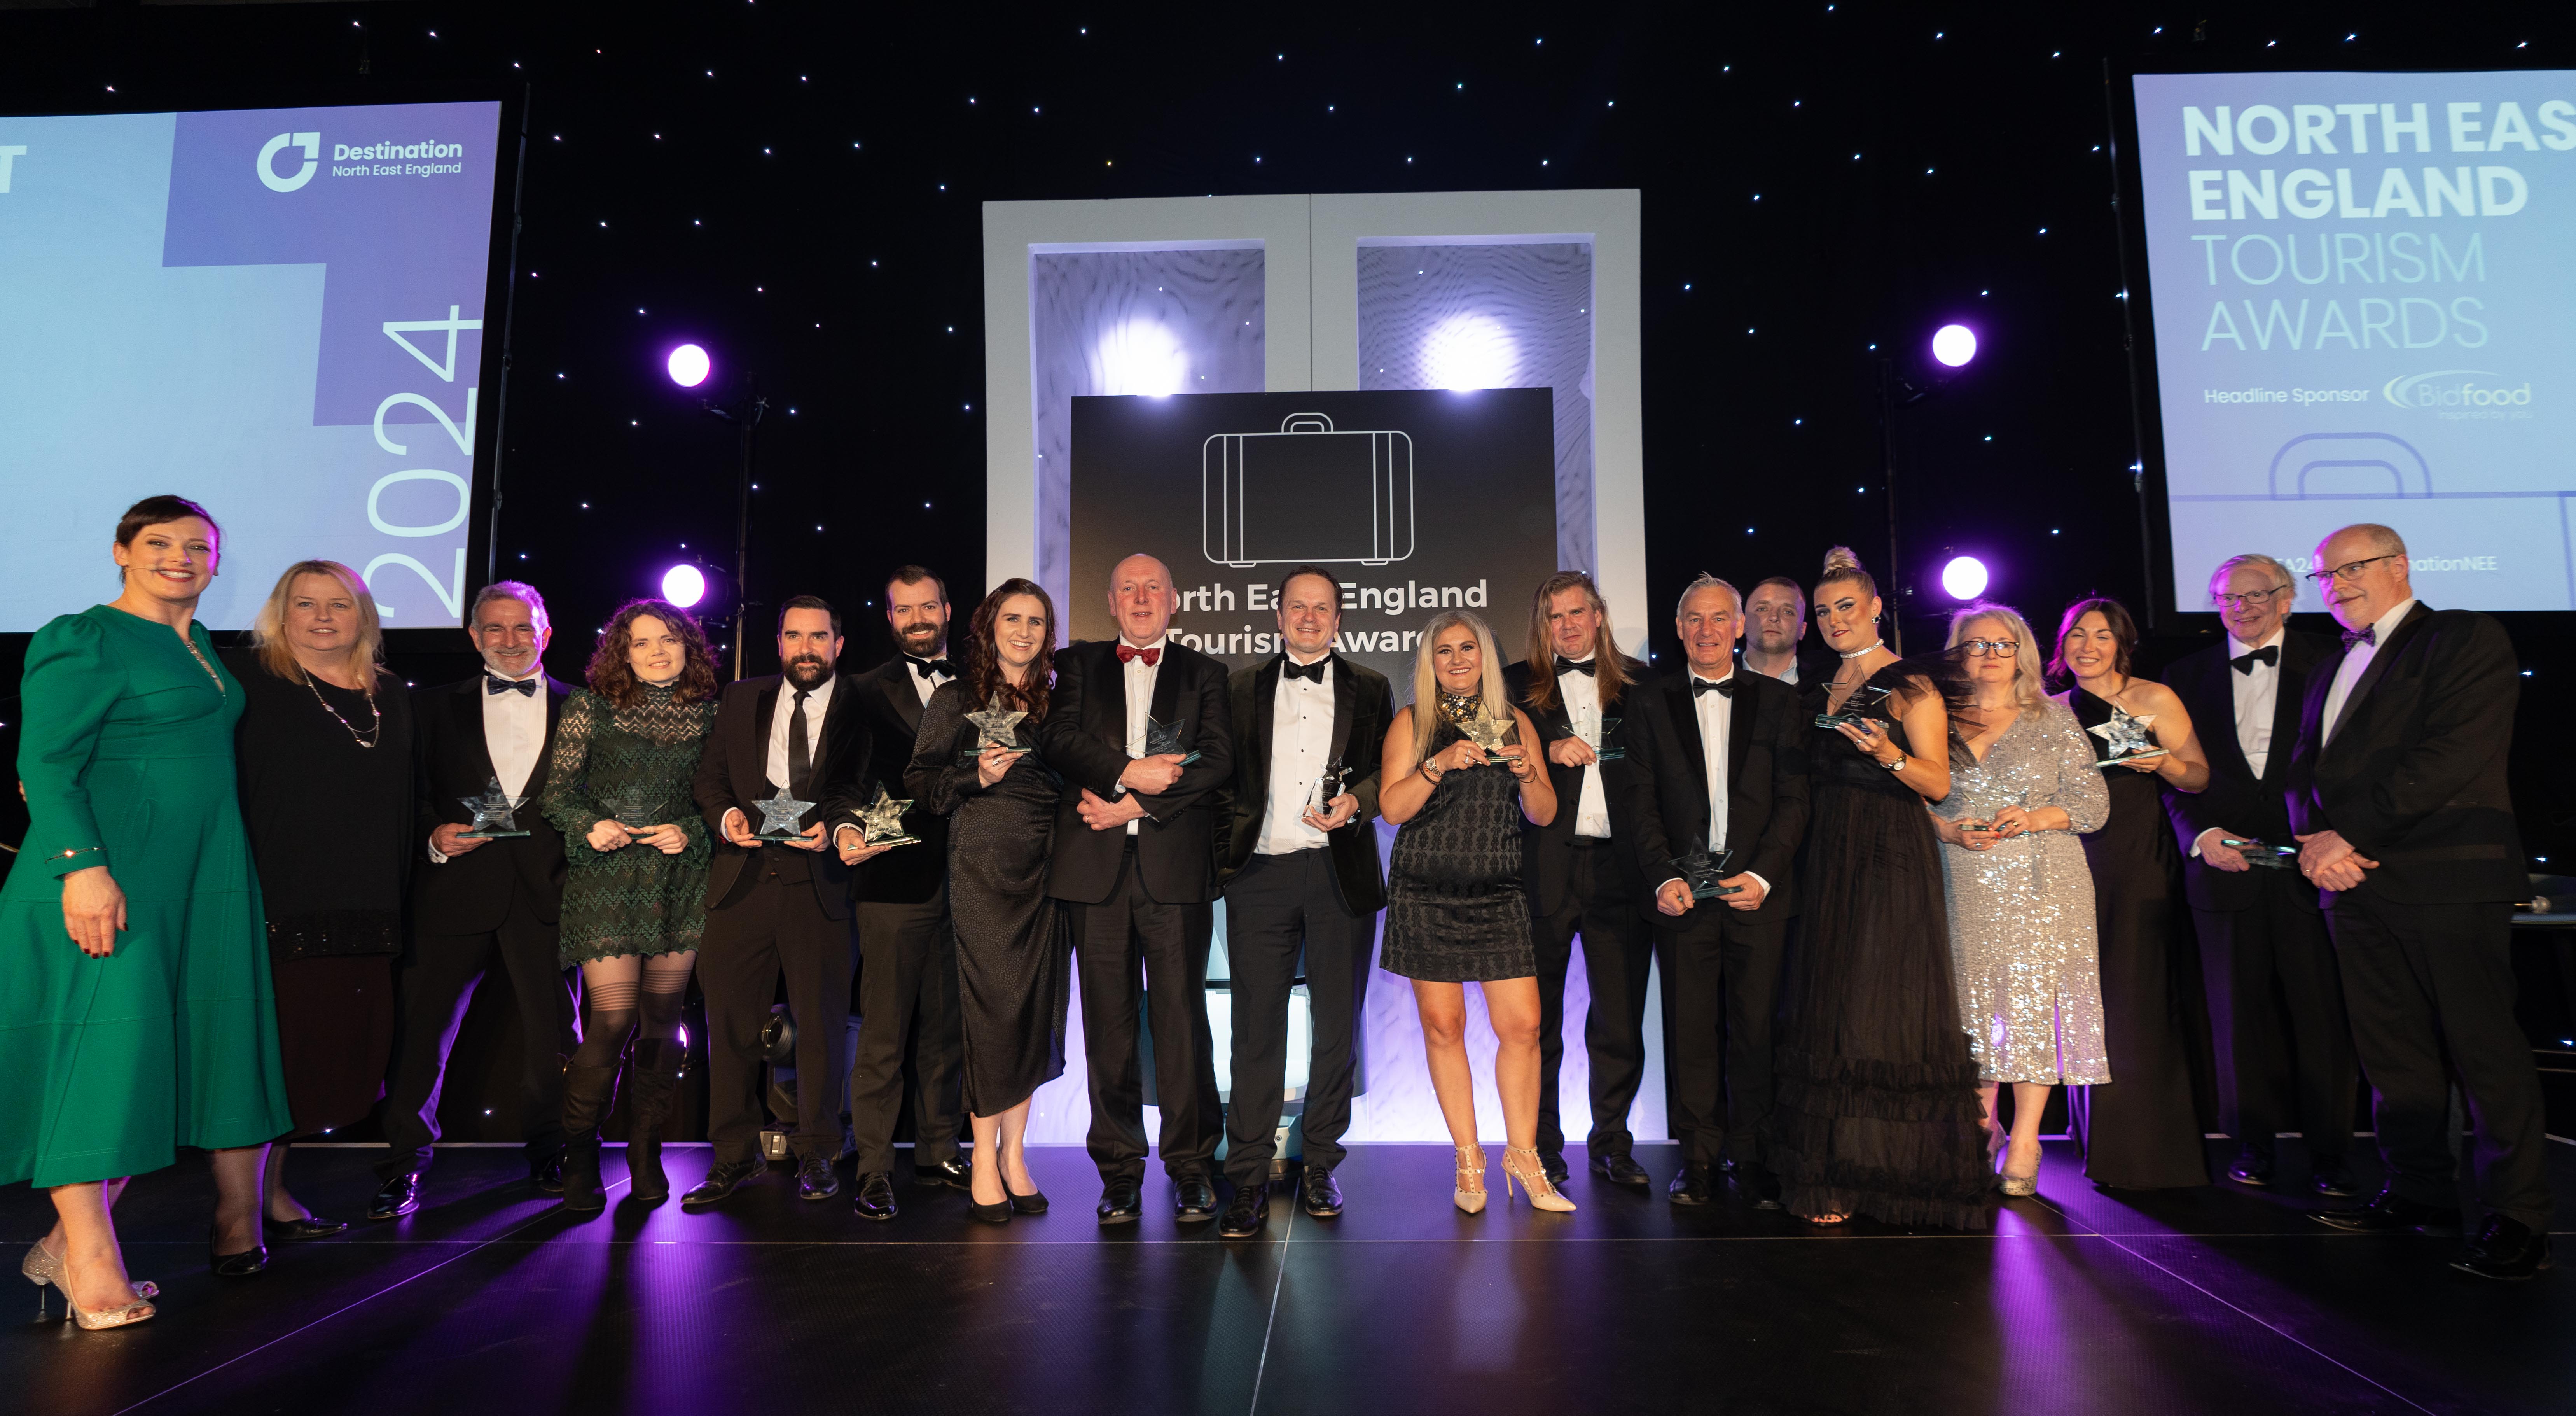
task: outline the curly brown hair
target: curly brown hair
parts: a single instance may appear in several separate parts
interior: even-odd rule
[[[1023,578],[1010,578],[992,590],[972,612],[963,652],[968,667],[963,679],[971,707],[982,708],[996,693],[1027,714],[1031,726],[1046,717],[1053,678],[1052,659],[1058,620],[1050,595],[1036,583]],[[1026,686],[1009,683],[994,644],[994,626],[1003,603],[1020,595],[1037,599],[1044,609],[1048,631],[1039,648]]]
[[[687,613],[662,598],[633,599],[618,608],[602,632],[585,674],[590,688],[618,709],[633,708],[645,689],[630,667],[628,654],[632,641],[631,623],[641,615],[656,618],[675,631],[684,645],[686,663],[673,687],[675,701],[685,703],[714,697],[718,687],[712,656],[700,625]]]

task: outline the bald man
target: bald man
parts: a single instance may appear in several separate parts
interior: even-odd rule
[[[1222,1125],[1205,991],[1217,873],[1216,829],[1232,774],[1230,692],[1225,667],[1173,639],[1167,628],[1176,603],[1170,571],[1152,556],[1133,555],[1114,566],[1107,598],[1119,635],[1114,641],[1075,643],[1053,656],[1056,678],[1039,738],[1039,754],[1065,781],[1052,847],[1048,893],[1066,904],[1076,941],[1092,1119],[1087,1144],[1104,1182],[1096,1217],[1106,1226],[1139,1219],[1147,1148],[1137,1030],[1141,1003],[1152,1035],[1163,1160],[1182,1222],[1211,1221],[1218,1212],[1211,1165]],[[1175,728],[1181,751],[1147,755],[1149,725]]]

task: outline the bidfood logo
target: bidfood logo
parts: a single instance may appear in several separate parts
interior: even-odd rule
[[[2506,376],[2483,370],[2443,370],[2396,377],[2383,385],[2383,397],[2401,408],[2450,412],[2528,408],[2534,399],[2529,381],[2512,387],[2496,381]]]
[[[272,191],[283,193],[294,192],[309,183],[319,169],[321,140],[319,132],[280,133],[269,140],[260,151],[256,163],[258,179]],[[301,168],[289,176],[279,176],[274,164],[279,154],[290,146],[301,150],[302,158]]]

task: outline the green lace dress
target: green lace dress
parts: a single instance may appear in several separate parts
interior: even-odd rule
[[[625,955],[656,955],[697,949],[704,924],[703,895],[710,857],[708,832],[693,802],[692,784],[706,734],[716,717],[716,701],[678,702],[670,689],[645,686],[633,707],[621,710],[587,688],[574,691],[560,718],[540,810],[564,834],[568,872],[561,905],[559,953],[565,965]],[[631,825],[677,824],[688,834],[688,846],[675,856],[643,844],[600,853],[586,843],[590,828],[611,816]]]

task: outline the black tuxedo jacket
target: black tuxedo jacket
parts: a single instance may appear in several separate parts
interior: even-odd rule
[[[863,729],[865,757],[857,777],[858,804],[873,803],[880,783],[891,797],[903,797],[905,773],[912,759],[923,710],[913,666],[901,656],[844,683]],[[946,817],[917,806],[903,817],[905,827],[921,844],[894,848],[853,870],[853,896],[858,902],[916,904],[934,899],[946,885]],[[851,818],[844,814],[832,822],[834,831]]]
[[[1385,906],[1384,877],[1372,820],[1377,816],[1383,742],[1392,714],[1391,687],[1385,676],[1336,654],[1330,658],[1333,701],[1331,756],[1349,767],[1346,789],[1359,803],[1352,821],[1326,837],[1345,908],[1355,916],[1373,912]],[[1273,723],[1284,655],[1274,655],[1268,662],[1234,671],[1229,680],[1235,773],[1226,820],[1229,832],[1220,872],[1220,885],[1248,862],[1255,852],[1268,808]]]
[[[1557,799],[1557,809],[1548,826],[1523,823],[1524,845],[1523,879],[1533,913],[1550,914],[1562,906],[1580,807],[1583,768],[1559,765],[1550,758],[1545,761]],[[1541,741],[1531,748],[1542,753],[1547,745],[1572,734],[1572,724],[1561,693],[1545,711],[1530,707],[1531,666],[1526,662],[1509,665],[1504,672],[1507,698],[1529,715]],[[1619,702],[1602,706],[1603,717],[1624,719],[1614,734],[1624,746],[1627,728],[1624,720],[1651,685],[1651,670],[1641,661],[1623,657],[1622,665],[1630,681]],[[1605,799],[1616,791],[1614,780],[1632,767],[1622,759],[1600,763]],[[1614,852],[1616,870],[1633,871],[1634,857],[1626,852]],[[1553,658],[1539,670],[1553,678]],[[1613,840],[1619,829],[1614,816]]]
[[[474,818],[461,799],[482,796],[496,776],[486,743],[482,715],[485,676],[479,673],[464,682],[414,691],[416,833],[411,901],[413,929],[426,934],[473,934],[495,929],[508,912],[513,889],[521,889],[540,921],[556,922],[566,869],[562,835],[535,806],[546,784],[556,725],[572,687],[549,677],[542,679],[547,711],[547,733],[514,819],[526,837],[498,838],[438,865],[428,860],[426,847],[439,824],[469,824]]]
[[[2472,611],[2434,611],[2418,603],[2384,639],[2347,700],[2341,726],[2329,744],[2322,735],[2323,704],[2343,655],[2340,648],[2312,670],[2286,786],[2291,825],[2301,834],[2334,829],[2364,855],[2380,862],[2364,886],[2396,902],[2421,904],[2511,901],[2528,897],[2529,881],[2507,785],[2507,760],[2519,691],[2518,665],[2510,640],[2496,619]]]
[[[1200,754],[1169,791],[1137,797],[1147,815],[1137,823],[1136,847],[1142,879],[1151,898],[1165,904],[1204,904],[1215,898],[1217,826],[1234,773],[1230,702],[1226,672],[1217,660],[1167,638],[1148,711],[1154,720],[1179,726],[1181,743]],[[1113,640],[1072,644],[1054,656],[1055,682],[1036,750],[1065,781],[1049,868],[1048,895],[1080,903],[1099,903],[1116,888],[1128,834],[1122,829],[1094,832],[1077,813],[1082,788],[1114,801],[1119,777],[1131,760],[1127,752],[1125,675]]]
[[[1743,916],[1755,920],[1783,919],[1796,913],[1795,861],[1809,818],[1808,766],[1804,746],[1807,719],[1794,686],[1737,668],[1727,729],[1727,840],[1738,870],[1760,874],[1771,888],[1762,905]],[[1621,730],[1628,770],[1608,779],[1614,836],[1649,890],[1674,877],[1672,859],[1705,847],[1709,828],[1706,751],[1693,703],[1690,674],[1682,670],[1630,693]],[[1656,909],[1651,895],[1640,898],[1641,911],[1661,925],[1676,923]],[[1722,901],[1705,901],[1696,908],[1724,907]]]
[[[2280,645],[2279,680],[2265,773],[2258,779],[2253,774],[2234,730],[2234,680],[2228,639],[2176,660],[2165,671],[2164,682],[2182,699],[2210,764],[2210,782],[2200,794],[2166,789],[2162,797],[2183,855],[2187,899],[2193,907],[2214,910],[2248,909],[2259,902],[2264,884],[2261,868],[2233,873],[2214,869],[2190,854],[2194,842],[2207,830],[2219,828],[2281,846],[2293,845],[2284,788],[2297,739],[2307,688],[2319,664],[2338,660],[2340,645],[2333,637],[2287,629]],[[2316,893],[2301,880],[2294,894],[2303,906],[2314,907]]]
[[[807,853],[780,844],[745,849],[725,841],[721,821],[728,809],[741,809],[755,831],[762,815],[754,803],[774,795],[766,771],[772,716],[780,708],[782,678],[776,675],[736,681],[722,688],[716,719],[708,733],[692,791],[709,830],[713,853],[705,899],[709,909],[723,905],[758,851],[792,851],[807,864],[816,897],[827,919],[846,919],[850,913],[849,871],[832,848]],[[856,682],[845,678],[836,685],[825,716],[813,772],[814,809],[807,813],[806,822],[836,823],[858,808],[857,778],[866,766],[867,741],[856,707]]]

